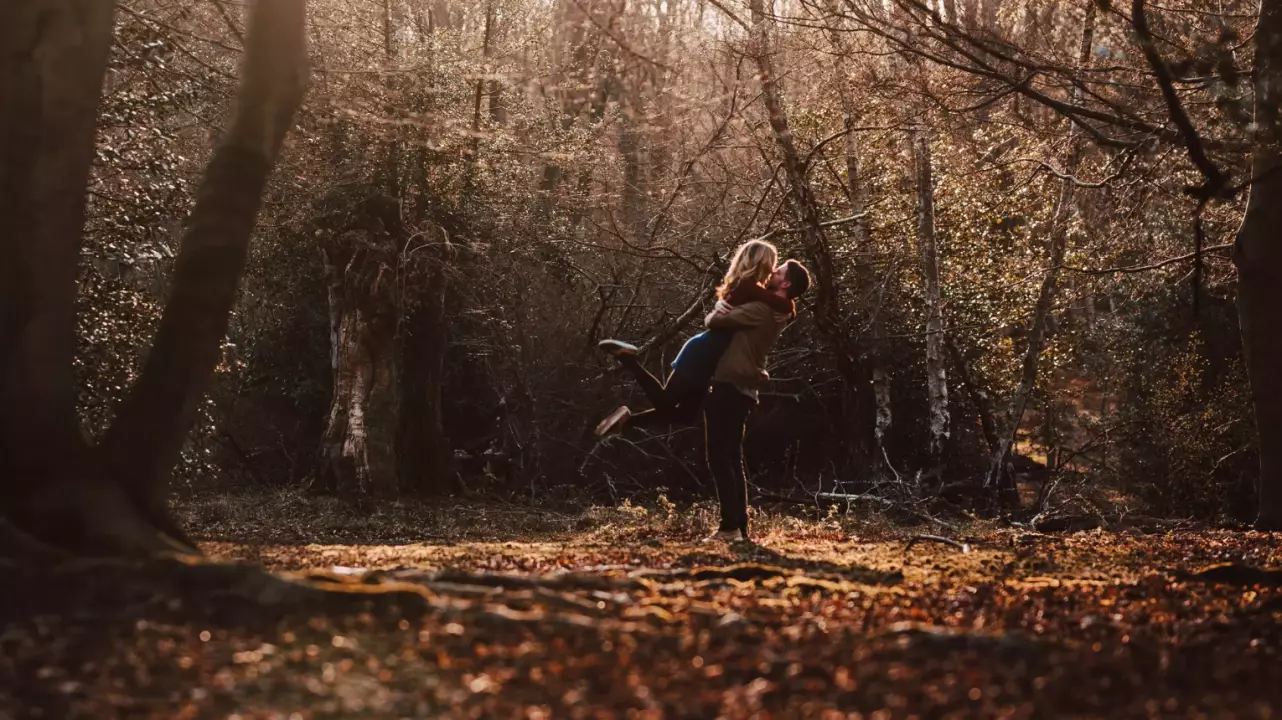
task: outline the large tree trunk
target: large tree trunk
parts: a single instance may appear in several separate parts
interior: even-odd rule
[[[330,229],[336,235],[325,248],[325,266],[329,285],[333,378],[330,409],[320,445],[320,486],[350,498],[393,497],[405,492],[436,493],[456,489],[443,417],[446,339],[446,267],[449,245],[439,227],[419,235],[428,246],[417,247],[416,262],[405,262],[397,251],[406,243],[406,229],[398,222],[400,204],[388,196],[378,195],[360,203],[350,221],[355,226]]]
[[[337,360],[328,420],[322,440],[320,472],[323,485],[345,496],[395,496],[398,490],[394,446],[395,427],[397,423],[396,348],[394,333],[394,319],[362,302],[361,290],[355,288],[344,296],[338,309],[339,321],[333,352]]]
[[[445,359],[448,347],[446,310],[447,280],[446,268],[451,256],[449,240],[441,228],[432,228],[433,251],[427,261],[431,265],[423,270],[427,276],[422,293],[416,299],[415,306],[402,321],[400,333],[402,379],[400,385],[402,396],[402,410],[396,448],[400,474],[404,487],[420,494],[439,494],[460,489],[453,468],[453,457],[444,426]]]
[[[1276,170],[1282,163],[1282,124],[1278,109],[1282,99],[1282,0],[1263,0],[1256,30],[1255,91],[1255,122],[1258,129],[1252,160],[1252,173],[1256,180],[1251,188],[1246,213],[1236,239],[1233,258],[1239,272],[1238,295],[1239,319],[1257,426],[1260,468],[1257,528],[1273,530],[1282,529],[1282,241],[1282,174]]]
[[[321,441],[319,471],[321,485],[346,497],[395,496],[400,490],[395,449],[399,417],[400,357],[397,340],[398,312],[396,253],[404,241],[404,230],[399,219],[400,203],[384,194],[363,200],[350,215],[339,212],[347,221],[337,227],[324,249],[330,305],[333,370],[333,389],[327,422]]]
[[[917,240],[925,291],[926,309],[926,365],[930,423],[929,452],[936,460],[941,455],[950,430],[942,312],[942,304],[937,243],[936,239],[933,185],[933,160],[931,142],[927,129],[919,128],[913,132],[912,141],[917,189],[916,198]]]
[[[84,554],[115,554],[172,550],[195,552],[169,517],[165,501],[167,480],[215,367],[265,183],[301,99],[306,79],[304,0],[276,0],[254,3],[236,113],[207,170],[176,261],[171,294],[142,374],[98,448],[91,450],[77,427],[73,374],[75,278],[99,96],[111,37],[114,4],[108,0],[44,0],[0,4],[0,217],[7,218],[0,243],[0,385],[0,522],[49,544]]]
[[[8,518],[30,531],[63,529],[41,528],[41,502],[56,503],[58,493],[71,492],[66,486],[90,483],[89,454],[76,417],[73,360],[75,341],[75,284],[98,105],[112,31],[115,3],[108,1],[47,0],[40,2],[7,2],[0,5],[0,215],[4,220],[0,238],[0,453],[0,501]]]
[[[1008,503],[1016,497],[1007,462],[1029,399],[1035,387],[1046,333],[1057,290],[1057,281],[1067,246],[1069,222],[1074,211],[1075,184],[1066,178],[1061,183],[1049,230],[1048,266],[1041,285],[1028,338],[1028,345],[1023,359],[1020,380],[1004,419],[1005,425],[990,463],[985,485],[1000,492]],[[1090,61],[1096,18],[1095,2],[1087,0],[1078,63],[1079,68],[1085,68]],[[1079,128],[1070,121],[1067,155],[1064,166],[1065,175],[1072,176],[1076,174],[1083,152]],[[1077,92],[1076,86],[1071,94],[1072,101],[1076,102]]]

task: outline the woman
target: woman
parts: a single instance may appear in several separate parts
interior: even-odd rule
[[[654,408],[634,413],[626,406],[619,407],[596,426],[597,437],[620,430],[626,425],[643,426],[660,423],[696,423],[712,376],[735,331],[728,328],[702,332],[688,340],[672,363],[673,370],[664,383],[643,368],[637,358],[638,347],[618,340],[603,340],[598,344],[601,349],[617,358],[622,365],[633,373]],[[765,302],[775,311],[795,316],[795,304],[764,288],[778,261],[778,252],[774,245],[761,240],[751,240],[740,246],[736,251],[721,285],[717,289],[718,306],[727,308],[750,302]]]

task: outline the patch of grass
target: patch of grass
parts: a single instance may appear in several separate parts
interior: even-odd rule
[[[314,495],[295,489],[264,492],[210,495],[176,499],[173,506],[179,522],[198,540],[257,544],[385,544],[529,541],[553,541],[574,536],[577,540],[604,543],[690,542],[706,535],[716,527],[719,513],[715,499],[677,505],[661,494],[654,501],[640,505],[626,500],[618,506],[559,509],[502,503],[452,500],[429,501],[414,499],[383,502],[362,510],[335,497]],[[755,537],[776,536],[793,542],[860,540],[894,537],[904,533],[881,515],[829,513],[815,518],[813,509],[786,508],[769,510],[749,509],[751,530]]]

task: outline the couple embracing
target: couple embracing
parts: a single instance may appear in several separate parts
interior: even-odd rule
[[[785,325],[796,316],[795,300],[809,288],[810,273],[795,259],[778,264],[778,250],[768,242],[752,239],[738,248],[717,294],[716,308],[704,319],[707,330],[688,340],[674,361],[671,372],[663,382],[644,369],[637,356],[638,347],[616,340],[603,340],[598,345],[633,374],[653,408],[638,412],[620,406],[597,425],[596,434],[602,436],[631,427],[678,423],[691,424],[704,421],[707,464],[715,482],[720,508],[720,527],[709,540],[747,541],[747,487],[742,447],[748,415],[758,402],[758,392],[768,383],[767,358]]]

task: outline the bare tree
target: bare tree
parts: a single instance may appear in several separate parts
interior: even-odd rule
[[[1068,144],[1059,191],[1048,231],[1049,239],[1047,266],[1039,292],[1022,364],[1020,379],[1005,417],[998,445],[992,457],[985,485],[997,489],[1009,490],[1010,479],[1006,464],[1032,392],[1035,388],[1048,325],[1058,286],[1057,282],[1067,246],[1070,222],[1075,209],[1074,198],[1076,187],[1074,179],[1082,160],[1084,143],[1077,125],[1070,121],[1068,133]],[[1089,66],[1095,30],[1096,8],[1093,0],[1087,0],[1078,58],[1079,70]],[[1074,85],[1069,102],[1077,102],[1079,89]]]
[[[851,50],[840,21],[840,8],[837,0],[827,0],[825,7],[827,12],[823,19],[829,41],[834,51],[834,71],[837,79],[836,87],[842,115],[842,154],[846,177],[844,190],[849,202],[850,217],[856,218],[852,224],[852,235],[857,247],[861,249],[870,248],[872,237],[869,216],[866,181],[860,171],[860,154],[857,132],[858,112],[852,86],[848,76],[847,65],[852,62]],[[879,356],[875,355],[870,360],[875,410],[875,442],[881,443],[893,420],[888,375]],[[882,311],[880,307],[873,307],[869,324],[869,334],[874,347],[879,345],[883,329]],[[873,286],[878,280],[866,263],[860,263],[856,269],[856,277],[861,289]],[[872,460],[877,463],[885,451],[876,451]]]
[[[938,248],[935,230],[933,163],[931,141],[928,129],[919,127],[914,130],[911,137],[917,189],[916,196],[916,234],[925,291],[926,311],[926,363],[930,434],[929,451],[936,459],[941,454],[950,431],[947,380],[945,362],[945,342],[939,267]]]
[[[799,230],[816,285],[815,322],[827,343],[835,352],[839,372],[846,383],[850,395],[845,416],[857,455],[876,464],[878,459],[876,433],[876,404],[870,371],[861,359],[844,330],[844,315],[837,286],[837,275],[829,242],[825,234],[819,206],[808,178],[808,164],[799,153],[790,125],[776,75],[772,53],[771,30],[774,20],[765,7],[764,0],[750,0],[751,25],[744,28],[749,31],[749,54],[758,66],[762,99],[788,185],[788,201],[800,223]]]

